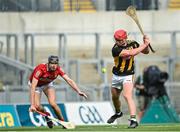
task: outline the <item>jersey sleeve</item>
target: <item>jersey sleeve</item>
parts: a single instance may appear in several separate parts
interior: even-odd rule
[[[119,47],[115,46],[112,48],[112,56],[115,57],[119,56],[120,52],[121,53],[123,49]]]
[[[58,70],[58,75],[62,76],[66,74],[65,73],[59,65]]]
[[[36,68],[38,69],[35,69],[33,77],[37,79],[38,81],[43,72],[42,71],[40,68]]]

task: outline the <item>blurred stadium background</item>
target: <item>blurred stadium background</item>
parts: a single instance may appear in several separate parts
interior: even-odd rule
[[[178,114],[180,114],[180,55],[180,0],[0,0],[0,15],[1,19],[0,24],[0,95],[0,104],[29,104],[29,96],[27,83],[29,75],[34,67],[39,63],[46,62],[49,55],[54,54],[60,56],[60,64],[71,78],[76,81],[80,88],[87,93],[89,97],[87,101],[82,99],[73,91],[69,87],[61,78],[56,80],[57,102],[99,102],[106,101],[111,102],[110,90],[111,76],[111,69],[113,64],[113,60],[111,56],[111,49],[114,43],[113,38],[113,33],[115,29],[120,28],[126,29],[129,33],[129,38],[135,39],[141,43],[142,37],[136,25],[125,13],[125,9],[130,5],[136,6],[139,19],[146,34],[149,35],[152,41],[152,46],[157,50],[155,54],[151,53],[147,56],[139,55],[136,59],[136,75],[140,75],[144,67],[151,65],[158,65],[161,70],[167,71],[169,75],[169,79],[166,83],[167,89],[171,102]],[[128,110],[126,105],[123,101],[123,111],[127,114]],[[108,72],[102,73],[101,68],[106,68]],[[42,102],[47,103],[47,101],[43,95]]]

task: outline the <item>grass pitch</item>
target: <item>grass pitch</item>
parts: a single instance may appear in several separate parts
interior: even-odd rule
[[[148,131],[153,131],[157,132],[160,131],[167,132],[174,131],[178,131],[180,132],[180,123],[173,123],[171,124],[142,124],[137,127],[138,128],[133,129],[129,129],[128,130],[127,125],[92,125],[76,126],[76,128],[71,130],[63,129],[60,125],[59,127],[57,126],[52,129],[50,129],[46,127],[27,127],[9,128],[0,128],[0,131],[32,131],[36,132],[35,131],[41,132],[39,131],[139,131],[143,132]]]

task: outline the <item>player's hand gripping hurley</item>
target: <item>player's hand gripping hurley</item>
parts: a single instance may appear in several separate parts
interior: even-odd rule
[[[138,19],[136,12],[136,8],[133,6],[129,6],[126,10],[126,14],[130,16],[135,22],[140,30],[141,34],[144,35],[144,33]],[[155,51],[149,43],[149,47],[152,52],[155,53]]]
[[[35,111],[38,113],[43,116],[47,116],[49,119],[58,123],[67,129],[74,129],[75,127],[75,126],[72,122],[68,122],[62,121],[58,119],[51,116],[49,116],[45,113],[39,111]]]

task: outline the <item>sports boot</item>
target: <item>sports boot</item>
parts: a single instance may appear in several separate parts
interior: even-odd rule
[[[108,119],[107,123],[111,124],[112,123],[118,118],[122,117],[123,115],[123,113],[121,111],[120,113],[116,113]]]
[[[131,120],[130,118],[129,122],[130,120],[130,126],[129,124],[128,128],[136,128],[138,126],[138,122],[135,120]]]
[[[53,128],[53,124],[52,120],[47,117],[51,115],[47,112],[44,112],[48,115],[46,116],[45,117],[45,118],[47,125],[49,128]]]

